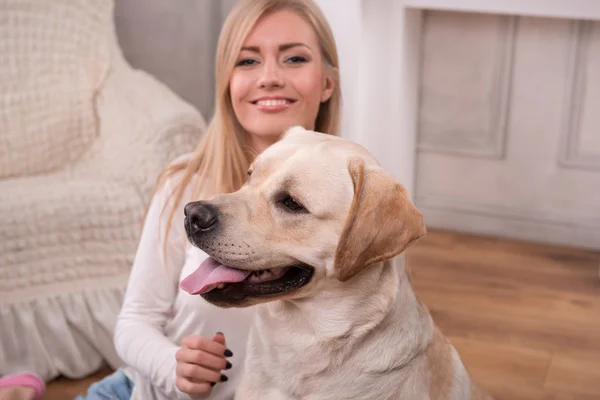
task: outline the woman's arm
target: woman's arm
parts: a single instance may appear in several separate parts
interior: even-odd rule
[[[148,211],[130,275],[122,309],[116,324],[114,339],[117,352],[124,362],[138,371],[170,398],[182,397],[181,392],[177,389],[175,379],[176,360],[175,355],[179,347],[165,336],[164,328],[169,319],[178,289],[178,280],[185,258],[185,249],[181,240],[182,210],[177,210],[173,220],[166,260],[163,260],[162,243],[166,219],[169,215],[169,208],[162,212],[167,190],[163,189],[154,196]]]

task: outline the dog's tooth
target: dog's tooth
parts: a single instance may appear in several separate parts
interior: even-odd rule
[[[261,278],[261,281],[265,281],[271,279],[271,277],[274,275],[268,270],[266,271],[264,271],[260,278]]]
[[[217,289],[221,289],[225,288],[225,284],[223,283],[222,283],[218,285],[217,288]]]
[[[266,281],[273,280],[277,276],[281,274],[285,268],[283,267],[278,267],[273,269],[259,270],[254,271],[249,275],[248,282],[251,283],[258,283]]]

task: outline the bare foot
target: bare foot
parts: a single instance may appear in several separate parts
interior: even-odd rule
[[[36,396],[36,393],[34,388],[23,386],[16,386],[14,387],[6,387],[0,388],[0,400],[34,400]]]

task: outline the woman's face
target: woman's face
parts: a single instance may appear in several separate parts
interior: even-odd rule
[[[238,56],[234,70],[230,79],[230,92],[233,108],[238,120],[249,136],[249,144],[255,151],[260,152],[279,139],[280,135],[290,126],[300,125],[307,129],[313,130],[317,114],[321,103],[329,99],[333,90],[333,81],[326,71],[317,37],[311,26],[299,15],[290,11],[281,11],[261,17],[247,37]]]

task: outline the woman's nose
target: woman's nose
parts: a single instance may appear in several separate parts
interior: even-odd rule
[[[262,88],[283,87],[285,83],[283,72],[277,62],[273,61],[268,61],[263,64],[263,66],[258,84]]]

